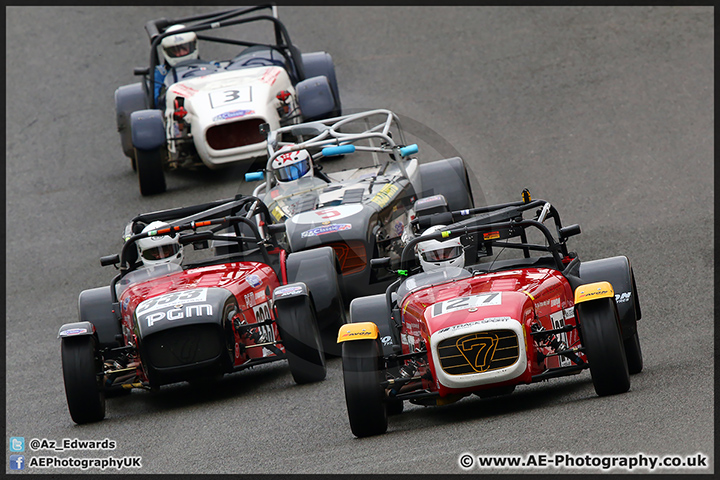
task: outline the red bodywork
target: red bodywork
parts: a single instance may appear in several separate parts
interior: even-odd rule
[[[134,323],[136,307],[143,301],[153,297],[179,291],[208,287],[218,287],[226,289],[234,295],[240,310],[236,317],[242,324],[251,324],[271,318],[275,320],[271,305],[272,291],[281,284],[274,270],[264,263],[252,262],[237,262],[190,269],[133,285],[126,289],[119,298],[122,309],[122,323],[125,345],[139,345]],[[234,367],[240,366],[252,359],[275,354],[264,348],[242,348],[256,343],[248,335],[237,331],[233,326],[235,340],[234,357]],[[267,331],[274,339],[278,339],[277,325],[273,324],[260,327],[272,331]],[[147,380],[141,366],[138,364],[138,374],[142,380]]]
[[[542,268],[527,268],[474,276],[416,290],[407,295],[400,306],[403,320],[402,325],[403,353],[408,353],[422,349],[423,345],[428,349],[428,366],[417,371],[419,375],[426,374],[429,367],[433,380],[423,379],[423,388],[438,392],[441,397],[456,393],[466,393],[483,389],[507,385],[530,383],[532,377],[550,368],[572,364],[568,358],[555,356],[545,357],[552,350],[542,342],[535,341],[530,333],[534,323],[538,323],[547,331],[568,324],[575,325],[573,294],[568,282],[557,270]],[[472,323],[480,329],[490,329],[488,325],[496,319],[507,317],[520,324],[523,337],[519,341],[524,342],[525,358],[520,358],[518,362],[526,362],[527,367],[518,375],[513,378],[504,378],[500,381],[457,388],[453,388],[442,384],[437,372],[438,368],[430,352],[432,335],[445,329]],[[501,303],[467,308],[458,308],[446,313],[433,316],[433,309],[429,307],[440,302],[499,291],[502,299]],[[576,329],[569,332],[557,334],[568,348],[577,347],[580,342]],[[579,354],[583,361],[585,355]]]

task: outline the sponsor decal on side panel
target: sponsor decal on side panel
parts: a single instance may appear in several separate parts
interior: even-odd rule
[[[262,285],[262,281],[260,277],[259,276],[254,274],[249,274],[251,275],[247,275],[245,280],[248,284],[254,288],[256,288]]]
[[[622,303],[630,301],[631,296],[631,292],[623,292],[623,293],[615,295],[616,301],[618,303]]]
[[[313,228],[306,231],[302,232],[301,237],[304,238],[318,236],[352,229],[352,224],[331,224],[329,225],[325,225],[318,227]]]
[[[392,199],[399,190],[399,186],[392,184],[386,184],[371,200],[371,202],[376,203],[378,206],[382,207],[386,206]]]

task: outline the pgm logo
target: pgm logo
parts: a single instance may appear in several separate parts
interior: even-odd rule
[[[618,303],[622,303],[630,301],[631,293],[632,292],[623,292],[625,293],[615,295],[616,301]]]
[[[178,320],[185,318],[204,316],[205,315],[212,316],[213,312],[212,306],[209,304],[204,304],[202,305],[189,305],[184,307],[181,305],[175,308],[170,309],[164,312],[156,312],[151,314],[146,317],[148,327],[152,327],[156,322],[166,319],[169,321]]]
[[[24,455],[11,455],[10,458],[10,469],[13,470],[24,470],[25,464],[25,460]]]

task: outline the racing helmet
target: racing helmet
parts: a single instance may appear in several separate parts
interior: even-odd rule
[[[183,259],[183,248],[177,236],[162,235],[144,238],[136,242],[139,257],[146,267],[172,263],[180,265]],[[155,221],[146,226],[141,233],[143,233],[169,226],[168,224],[160,221]]]
[[[417,252],[423,271],[427,272],[444,270],[449,267],[464,268],[465,263],[464,248],[459,238],[454,238],[443,241],[431,240],[424,241],[417,244]],[[443,230],[447,226],[437,225],[427,229],[421,236],[426,236]]]
[[[185,60],[198,59],[199,55],[197,43],[197,34],[194,32],[185,32],[167,36],[161,41],[161,50],[166,63],[172,67]],[[166,30],[167,33],[185,28],[185,25],[173,25]]]
[[[312,158],[310,154],[307,150],[303,149],[278,155],[273,161],[271,165],[277,179],[282,182],[286,182],[293,181],[306,176],[312,176],[313,168]]]

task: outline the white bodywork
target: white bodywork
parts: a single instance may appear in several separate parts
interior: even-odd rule
[[[184,108],[188,111],[185,121],[191,125],[191,135],[200,160],[209,168],[214,169],[234,163],[268,155],[265,139],[259,142],[230,148],[214,149],[208,143],[206,135],[210,127],[255,119],[259,119],[261,123],[268,123],[273,131],[281,126],[278,110],[283,107],[283,102],[276,97],[279,92],[286,91],[292,94],[287,101],[290,113],[296,108],[295,90],[285,69],[277,66],[259,66],[209,74],[205,76],[197,76],[172,84],[168,89],[166,96],[165,120],[169,154],[171,158],[178,153],[176,141],[182,134],[177,122],[173,118],[175,98],[179,96],[185,98]]]

